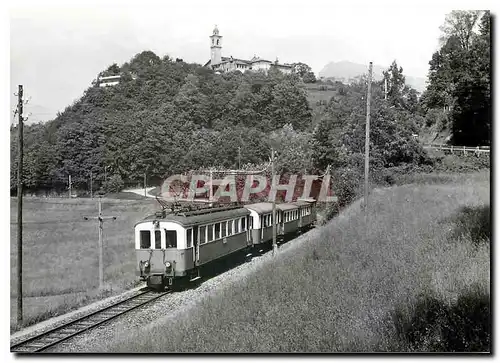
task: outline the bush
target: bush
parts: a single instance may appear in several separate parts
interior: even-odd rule
[[[410,317],[401,306],[396,312],[393,317],[400,343],[404,350],[432,352],[486,352],[490,350],[491,335],[490,316],[490,294],[475,285],[460,294],[456,302],[450,305],[432,296],[423,295],[417,300]]]
[[[106,193],[116,193],[121,191],[124,187],[124,183],[120,175],[112,175],[107,181],[103,183],[103,188]]]
[[[453,235],[453,237],[458,238],[463,236],[470,237],[471,241],[476,245],[490,240],[491,229],[490,212],[490,205],[484,205],[486,206],[470,207],[466,206],[462,208],[458,214],[453,217],[456,225]]]

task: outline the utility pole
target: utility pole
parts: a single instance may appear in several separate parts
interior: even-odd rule
[[[18,89],[18,110],[17,108],[18,116],[18,155],[17,195],[18,203],[18,216],[17,220],[18,224],[17,249],[17,276],[18,280],[17,299],[17,320],[18,324],[21,324],[23,320],[23,307],[22,276],[22,235],[23,227],[22,220],[23,194],[23,115],[23,86],[19,84]]]
[[[384,99],[387,100],[387,78],[384,77]]]
[[[370,130],[370,107],[371,91],[372,69],[372,62],[370,62],[369,65],[368,88],[367,93],[367,107],[366,124],[365,147],[365,174],[364,199],[365,219],[368,213],[368,205],[369,183],[369,152]]]
[[[147,177],[147,173],[144,173],[144,194],[145,198],[147,196],[146,187]]]
[[[210,208],[212,206],[213,194],[213,171],[214,170],[210,169],[210,173],[209,190],[209,204]]]
[[[96,219],[99,221],[98,231],[99,237],[99,288],[102,289],[104,288],[104,277],[103,254],[103,221],[109,219],[116,220],[117,216],[102,216],[101,196],[99,194],[98,207],[99,212],[97,217],[84,217],[85,220]]]
[[[68,178],[68,183],[69,197],[71,200],[72,194],[72,188],[71,175],[69,175]]]
[[[273,248],[273,255],[276,255],[278,250],[277,248],[276,233],[276,197],[275,195],[272,201],[272,226]],[[271,191],[273,187],[273,186],[275,170],[275,161],[274,148],[272,148],[271,151],[271,183]]]
[[[92,170],[90,173],[90,194],[92,200],[93,198],[93,179]]]
[[[238,146],[238,169],[242,168],[241,167],[241,148],[242,147]]]

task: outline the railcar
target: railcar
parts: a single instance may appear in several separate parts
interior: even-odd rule
[[[209,208],[195,211],[167,213],[165,210],[147,218],[135,225],[136,256],[137,264],[136,274],[152,288],[161,289],[178,285],[183,280],[193,280],[200,277],[202,269],[221,259],[250,248],[252,244],[251,234],[252,220],[248,209],[240,207],[226,207],[222,208]]]
[[[306,199],[291,203],[280,203],[276,204],[276,234],[278,239],[281,240],[287,235],[300,232],[311,227],[316,220],[315,199]],[[253,245],[258,247],[259,245],[266,244],[272,241],[272,203],[269,202],[253,203],[244,206],[250,211],[250,217],[252,221],[252,228],[251,233]]]
[[[316,203],[314,199],[301,199],[293,203],[299,207],[299,214],[298,227],[301,231],[306,230],[312,228],[316,221]]]
[[[258,246],[266,243],[272,240],[272,203],[266,202],[260,202],[262,203],[257,203],[245,205],[245,208],[249,210],[252,223],[251,235],[252,237],[252,242],[254,246]],[[279,212],[278,208],[276,208],[277,214],[277,219],[280,220],[281,215]],[[279,235],[278,227],[277,229],[277,235]]]

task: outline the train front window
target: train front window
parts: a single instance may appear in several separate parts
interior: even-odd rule
[[[166,234],[166,248],[176,248],[177,246],[177,231],[173,230],[165,230]]]
[[[147,249],[151,247],[151,235],[150,231],[140,231],[140,248],[143,249]]]
[[[161,231],[157,230],[155,232],[155,249],[161,249]]]

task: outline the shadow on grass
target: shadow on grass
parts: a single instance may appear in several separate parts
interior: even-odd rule
[[[454,216],[450,219],[455,225],[452,237],[457,238],[464,236],[470,237],[473,244],[478,245],[482,243],[486,243],[490,241],[491,225],[490,205],[485,206],[471,207],[465,206]]]
[[[402,307],[396,309],[393,319],[399,339],[401,350],[408,351],[443,352],[489,352],[491,343],[490,306],[490,295],[478,286],[476,285],[463,292],[453,304],[449,305],[431,296],[421,296],[410,313]]]

